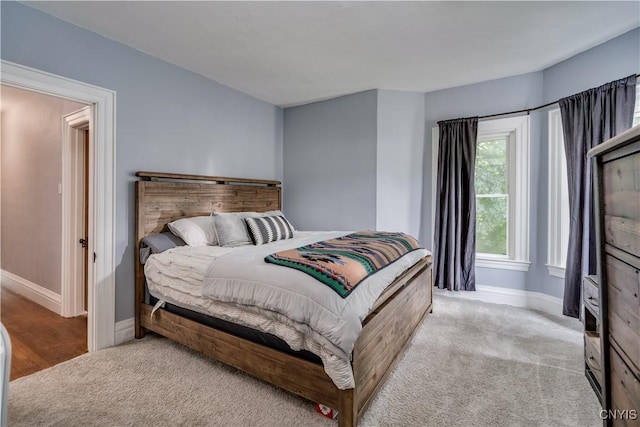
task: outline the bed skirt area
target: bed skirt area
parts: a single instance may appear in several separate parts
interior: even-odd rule
[[[282,339],[274,335],[262,331],[197,312],[169,303],[165,303],[164,309],[169,312],[207,326],[249,341],[289,354],[316,364],[322,365],[322,361],[320,357],[309,351],[305,350],[294,350]],[[154,306],[159,300],[149,294],[149,304]]]

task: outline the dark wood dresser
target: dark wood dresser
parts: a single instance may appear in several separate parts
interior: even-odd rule
[[[600,332],[600,317],[599,288],[597,276],[584,276],[582,289],[583,303],[584,341],[585,374],[598,398],[602,403],[602,386],[603,382],[602,373],[602,358]]]
[[[593,159],[594,192],[596,211],[596,232],[598,244],[598,275],[593,280],[599,288],[599,318],[590,319],[585,311],[585,366],[587,377],[600,386],[603,409],[602,417],[606,425],[621,426],[640,426],[640,126],[636,126],[589,151],[588,156]],[[588,336],[590,326],[596,329]],[[584,293],[585,309],[588,294]],[[597,342],[601,349],[593,349]]]

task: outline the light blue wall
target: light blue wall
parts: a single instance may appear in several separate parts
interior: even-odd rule
[[[377,90],[373,90],[291,108],[284,109],[284,176],[283,199],[284,213],[297,229],[308,230],[351,230],[374,229],[376,225],[376,172]]]
[[[190,72],[109,40],[18,3],[2,1],[1,6],[1,58],[6,60],[117,91],[116,153],[116,321],[132,318],[134,312],[134,172],[140,170],[277,179],[282,180],[282,109]]]
[[[425,94],[425,110],[426,124],[424,165],[423,218],[421,235],[428,246],[432,240],[432,196],[431,192],[432,178],[432,161],[431,128],[437,126],[437,121],[462,117],[499,113],[533,107],[633,74],[640,72],[640,29],[636,29],[542,71],[466,86],[448,89]],[[548,136],[547,114],[558,105],[531,113],[531,172],[530,255],[531,265],[528,273],[482,268],[477,268],[477,284],[540,292],[562,298],[564,286],[563,280],[549,275],[545,264],[547,259],[548,201]]]
[[[422,182],[422,163],[424,140],[424,94],[420,93],[388,90],[378,90],[376,193],[376,230],[401,231],[419,238],[421,218]]]
[[[544,102],[551,102],[570,95],[640,72],[640,28],[637,28],[618,37],[559,63],[544,70]]]
[[[284,113],[284,212],[298,229],[325,230],[333,229],[342,230],[374,229],[392,231],[403,231],[418,237],[421,219],[422,181],[422,161],[424,129],[424,94],[420,93],[388,90],[371,90],[286,109]]]

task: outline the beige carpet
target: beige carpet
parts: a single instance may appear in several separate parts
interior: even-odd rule
[[[560,318],[503,305],[496,305],[452,297],[446,292],[436,294],[434,313],[426,320],[403,359],[365,415],[360,425],[375,426],[600,426],[598,401],[583,375],[582,341],[579,322],[571,319]],[[9,426],[331,426],[338,423],[316,415],[313,404],[190,351],[163,338],[149,337],[113,348],[82,356],[11,383],[9,399]]]

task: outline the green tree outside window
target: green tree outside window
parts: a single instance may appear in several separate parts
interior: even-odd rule
[[[476,252],[500,255],[507,255],[508,217],[508,151],[506,138],[478,141],[476,154],[475,177],[476,203]]]

